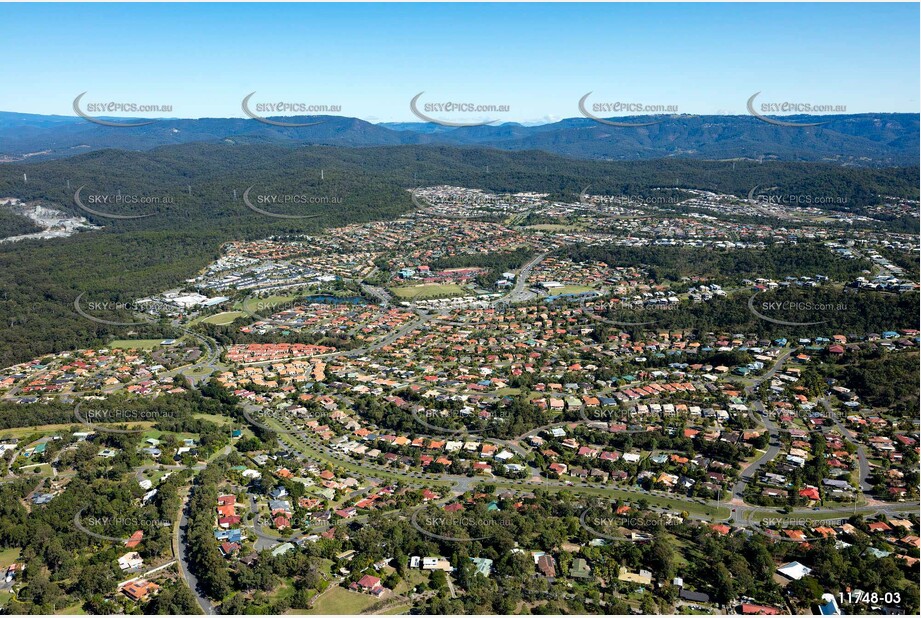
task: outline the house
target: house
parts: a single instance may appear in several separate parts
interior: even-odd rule
[[[421,568],[424,570],[440,570],[446,572],[451,572],[455,569],[451,565],[449,560],[443,557],[422,557],[422,564]]]
[[[283,530],[289,528],[291,524],[289,519],[282,515],[277,515],[273,520],[273,524],[275,528],[279,530]]]
[[[820,500],[820,497],[818,488],[810,486],[807,486],[806,488],[799,491],[799,496],[811,500],[816,501]]]
[[[137,579],[129,582],[123,586],[121,590],[127,597],[136,602],[144,600],[145,598],[159,590],[159,586],[143,579]]]
[[[219,549],[224,557],[230,557],[240,550],[241,546],[238,542],[225,541],[219,545]]]
[[[742,603],[740,609],[740,613],[744,615],[779,615],[784,613],[782,610],[774,607],[749,603]]]
[[[556,563],[554,557],[548,554],[543,554],[536,557],[536,564],[537,570],[541,572],[545,577],[550,578],[556,577]]]
[[[777,568],[778,573],[791,580],[799,580],[810,573],[811,569],[796,561],[794,561]]]
[[[143,560],[138,552],[129,552],[118,558],[118,562],[119,568],[124,571],[139,569],[143,566]]]
[[[125,544],[126,548],[133,548],[139,545],[143,538],[144,534],[142,530],[136,530],[131,536]]]
[[[722,536],[728,535],[731,529],[728,525],[724,524],[711,524],[710,528],[718,534]]]
[[[585,559],[581,558],[575,558],[572,562],[569,573],[570,577],[582,579],[586,579],[591,577],[591,568]]]
[[[493,563],[493,560],[487,558],[475,557],[471,557],[470,559],[478,573],[488,578],[490,576]]]
[[[380,578],[369,575],[363,575],[357,582],[353,582],[349,587],[350,589],[355,590],[378,597],[381,596],[388,590],[382,586]]]
[[[710,603],[710,598],[708,594],[689,590],[682,588],[679,594],[679,598],[688,601],[698,603]]]
[[[645,586],[651,586],[653,579],[652,573],[648,570],[642,569],[637,574],[630,571],[625,567],[622,566],[619,571],[618,580],[627,582],[636,583]]]

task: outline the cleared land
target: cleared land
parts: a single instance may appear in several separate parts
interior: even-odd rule
[[[390,288],[391,293],[403,300],[421,300],[435,298],[447,298],[470,295],[469,291],[457,284],[423,284],[415,286],[403,286]]]
[[[115,340],[109,344],[109,348],[120,349],[152,349],[160,345],[160,344],[163,339],[139,339],[137,340]]]
[[[335,585],[321,595],[313,608],[304,613],[311,614],[326,614],[341,615],[348,614],[353,615],[358,614],[379,600],[366,594],[346,590]]]
[[[220,313],[201,319],[201,323],[207,323],[221,326],[230,324],[234,321],[242,317],[246,317],[246,313],[242,311],[230,311]]]

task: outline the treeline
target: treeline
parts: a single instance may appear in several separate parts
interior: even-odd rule
[[[528,259],[534,256],[534,251],[527,248],[520,248],[513,251],[485,254],[461,254],[439,258],[429,265],[434,269],[469,268],[475,267],[486,268],[487,272],[479,278],[482,284],[491,285],[500,277],[503,272],[514,271],[518,269],[526,263]]]
[[[42,231],[43,229],[26,217],[13,212],[6,207],[0,206],[0,239],[8,237],[34,233]]]
[[[756,311],[773,319],[789,322],[822,322],[817,324],[795,325],[780,324],[759,318],[748,308],[752,293],[741,292],[699,303],[683,302],[673,309],[637,311],[619,310],[603,314],[610,319],[629,322],[652,321],[653,325],[642,327],[621,327],[641,337],[643,329],[693,329],[700,333],[748,333],[767,339],[831,336],[837,334],[862,336],[867,334],[904,329],[919,329],[919,297],[918,293],[893,294],[852,289],[839,290],[830,287],[808,288],[794,288],[758,294],[752,302]],[[808,303],[822,309],[797,309],[795,305],[774,309],[764,302]],[[598,330],[616,331],[620,328],[599,323]]]
[[[217,503],[218,493],[218,486],[225,474],[224,460],[220,459],[211,464],[199,474],[193,487],[188,506],[188,524],[185,536],[189,566],[197,578],[203,592],[213,599],[221,600],[232,591],[232,583],[225,562],[213,533],[214,519],[214,509]]]
[[[803,276],[824,275],[834,280],[843,281],[852,280],[873,265],[865,259],[850,260],[835,257],[821,243],[800,243],[795,245],[770,245],[763,249],[736,249],[720,251],[710,248],[659,246],[634,247],[578,245],[566,251],[571,258],[578,261],[604,262],[610,266],[644,266],[656,282],[677,281],[685,277],[700,277],[714,281],[736,281],[759,278],[779,279],[788,276]]]
[[[456,431],[466,430],[478,432],[485,437],[505,439],[519,435],[550,422],[552,415],[534,405],[523,396],[508,396],[498,401],[490,411],[490,418],[482,419],[472,413],[466,418],[458,414],[463,404],[456,401],[434,402],[409,389],[403,389],[394,393],[413,405],[421,405],[428,409],[451,411],[449,415],[428,417],[424,411],[414,414],[409,410],[371,396],[364,395],[354,398],[354,408],[362,417],[372,423],[391,430],[413,435],[428,435],[437,430],[420,423],[418,418],[430,425]]]
[[[901,353],[889,353],[878,350],[860,351],[841,360],[845,365],[834,373],[848,386],[853,388],[862,399],[874,407],[884,407],[905,418],[919,418],[919,393],[918,376],[920,364],[918,351],[914,350]]]

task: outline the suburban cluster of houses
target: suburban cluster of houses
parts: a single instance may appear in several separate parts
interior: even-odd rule
[[[148,350],[132,349],[85,349],[72,352],[62,352],[0,370],[0,393],[16,388],[15,400],[20,403],[33,403],[46,397],[65,395],[75,392],[98,390],[110,390],[117,387],[124,387],[124,391],[141,396],[156,396],[163,393],[181,393],[185,390],[175,385],[172,377],[164,375],[169,368],[157,360],[157,354]],[[169,347],[173,342],[165,339],[161,345]],[[180,360],[189,358],[186,354],[182,354]]]

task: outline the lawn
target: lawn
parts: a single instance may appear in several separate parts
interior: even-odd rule
[[[579,285],[564,285],[563,287],[554,289],[549,292],[553,295],[576,294],[593,291],[595,289],[589,286]]]
[[[12,428],[0,430],[0,439],[14,438],[21,439],[32,434],[55,435],[60,435],[64,433],[68,433],[73,427],[79,429],[83,427],[80,422],[75,419],[74,422],[65,424],[53,424],[36,426]]]
[[[249,313],[254,313],[262,316],[267,317],[278,311],[290,308],[290,303],[299,297],[298,293],[293,295],[279,296],[270,296],[265,298],[257,297],[249,297],[239,306],[235,305],[234,309],[240,309],[244,314]]]
[[[586,229],[585,224],[538,224],[529,226],[524,229],[540,231],[558,232],[579,231]]]
[[[214,414],[196,413],[192,416],[197,419],[207,420],[216,424],[220,425],[224,425],[232,423],[234,421],[232,419],[226,416]]]
[[[137,340],[114,340],[109,344],[109,348],[116,349],[139,349],[148,350],[159,346],[163,339],[139,339]]]
[[[409,570],[405,578],[397,584],[394,590],[394,594],[407,594],[411,589],[428,580],[428,573],[420,570]]]
[[[14,548],[7,548],[0,551],[0,569],[5,571],[10,565],[19,561],[20,553],[20,548]]]
[[[352,615],[358,614],[379,600],[374,597],[366,594],[346,590],[338,586],[331,587],[321,595],[313,608],[304,613],[311,614]]]
[[[221,326],[230,324],[239,318],[248,316],[244,311],[228,311],[209,316],[201,319],[200,322],[205,323],[213,324]]]
[[[390,292],[402,300],[420,300],[436,298],[447,298],[470,295],[469,291],[457,284],[421,284],[421,285],[394,287],[390,288]]]

